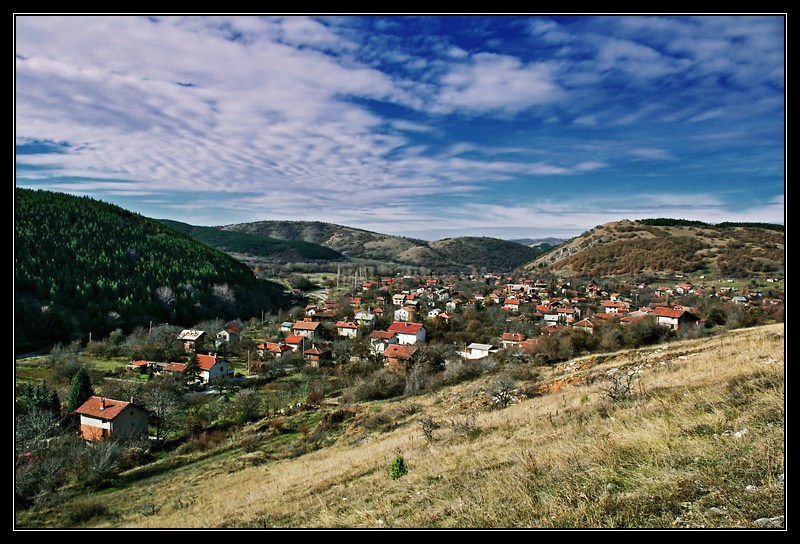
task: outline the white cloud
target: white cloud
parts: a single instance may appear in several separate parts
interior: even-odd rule
[[[486,53],[478,53],[471,58],[469,63],[456,65],[441,79],[441,89],[437,98],[437,108],[443,111],[449,111],[460,108],[478,111],[505,111],[512,112],[559,100],[559,86],[554,80],[552,67],[544,63],[525,64],[515,57]]]

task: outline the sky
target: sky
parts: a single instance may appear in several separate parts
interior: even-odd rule
[[[219,225],[268,220],[322,221],[384,233],[430,239],[469,235],[503,238],[569,238],[613,220],[665,217],[706,221],[753,221],[785,224],[786,15],[440,15],[271,15],[126,15],[46,16],[15,14],[15,186],[89,196],[153,218],[171,219],[197,225]]]

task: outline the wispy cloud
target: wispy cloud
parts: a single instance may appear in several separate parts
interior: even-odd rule
[[[510,213],[517,225],[605,217],[618,213],[651,210],[651,179],[660,178],[677,194],[696,194],[698,182],[711,194],[729,195],[703,213],[775,217],[778,205],[766,201],[783,196],[784,42],[782,17],[579,17],[566,20],[543,17],[438,17],[174,16],[16,16],[15,115],[17,185],[85,193],[189,222],[216,224],[281,218],[329,220],[384,231],[413,228],[496,225],[498,214]],[[509,194],[524,202],[548,202],[548,210],[526,215],[516,208],[491,210],[475,204]],[[625,194],[630,204],[624,209],[605,206],[600,196]],[[562,202],[576,214],[552,212]],[[664,209],[679,215],[685,206]]]

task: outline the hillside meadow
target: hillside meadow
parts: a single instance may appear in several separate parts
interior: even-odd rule
[[[316,446],[301,454],[277,456],[262,431],[274,422],[259,422],[169,470],[140,467],[122,475],[119,486],[90,494],[65,495],[63,501],[46,509],[17,513],[17,526],[139,529],[178,528],[769,528],[785,527],[785,349],[784,324],[730,331],[710,337],[574,359],[554,367],[513,368],[425,395],[349,406],[329,406],[327,414],[308,418],[307,436],[327,429]],[[393,480],[389,468],[401,456],[408,473]]]

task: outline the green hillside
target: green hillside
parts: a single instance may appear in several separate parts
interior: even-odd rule
[[[342,254],[332,249],[313,243],[294,240],[285,240],[243,232],[225,230],[215,227],[196,226],[180,222],[168,220],[160,220],[165,224],[199,241],[230,254],[240,254],[263,257],[279,262],[298,261],[340,260],[344,258]]]
[[[278,285],[258,280],[246,265],[159,222],[91,198],[16,188],[15,200],[15,347],[19,351],[87,337],[90,332],[98,339],[116,328],[128,329],[134,326],[162,322],[190,325],[209,317],[229,318],[255,315],[275,307],[280,299]]]

